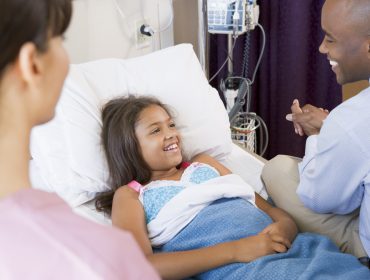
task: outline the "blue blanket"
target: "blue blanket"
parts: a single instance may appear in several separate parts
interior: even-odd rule
[[[358,262],[356,258],[347,254],[340,253],[335,245],[326,237],[320,235],[304,233],[297,236],[288,252],[266,256],[249,263],[237,263],[223,266],[196,276],[196,279],[271,279],[275,280],[284,279],[351,279],[370,279],[370,271]],[[258,234],[262,230],[272,222],[269,216],[243,199],[237,198],[230,199],[219,199],[201,211],[185,228],[166,244],[161,247],[160,251],[165,252],[181,251],[195,249]]]

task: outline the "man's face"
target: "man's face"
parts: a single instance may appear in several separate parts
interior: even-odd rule
[[[369,79],[370,73],[370,55],[369,46],[370,42],[369,35],[365,33],[368,28],[361,26],[361,21],[356,20],[356,16],[353,8],[344,0],[327,0],[324,5],[322,12],[322,17],[321,21],[325,36],[319,50],[328,57],[336,76],[338,84],[344,84],[361,80]]]

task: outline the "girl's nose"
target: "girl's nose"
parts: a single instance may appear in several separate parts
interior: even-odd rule
[[[174,138],[176,136],[176,132],[172,130],[168,130],[165,136],[165,139],[168,140]]]

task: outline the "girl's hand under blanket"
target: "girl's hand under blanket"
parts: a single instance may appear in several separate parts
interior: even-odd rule
[[[297,228],[295,224],[292,220],[287,218],[288,219],[282,219],[267,226],[260,234],[265,234],[276,235],[280,237],[282,241],[282,244],[286,246],[286,249],[289,249],[291,247],[291,243],[295,238],[297,234]]]
[[[263,230],[262,230],[260,234],[264,234],[277,235],[283,240],[282,243],[286,248],[286,249],[290,248],[291,244],[295,238],[298,232],[298,229],[294,221],[289,214],[280,208],[274,207],[261,197],[260,195],[256,194],[256,203],[257,207],[264,211],[268,215],[269,215],[274,222],[268,226]]]
[[[270,233],[260,233],[259,235],[244,238],[231,242],[233,246],[233,262],[250,262],[258,258],[278,252],[282,253],[287,251],[286,240],[279,235]]]

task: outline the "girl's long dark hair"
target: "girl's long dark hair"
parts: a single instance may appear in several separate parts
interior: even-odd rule
[[[153,97],[138,97],[131,95],[127,97],[119,97],[108,102],[102,109],[102,120],[103,124],[102,131],[102,142],[108,165],[110,180],[111,191],[101,193],[97,196],[95,205],[98,211],[102,211],[110,215],[111,213],[113,197],[116,190],[120,187],[127,184],[133,180],[135,180],[142,184],[149,183],[151,176],[151,171],[149,167],[142,157],[140,146],[135,133],[135,126],[141,112],[146,108],[153,105],[157,105],[165,109],[168,114],[171,115],[168,108],[157,99]]]
[[[65,32],[70,22],[72,10],[71,0],[39,0],[35,1],[25,0],[1,0],[0,5],[0,77],[1,77],[7,66],[16,61],[20,50],[23,45],[28,42],[33,42],[40,53],[47,51],[48,38],[61,35]]]

